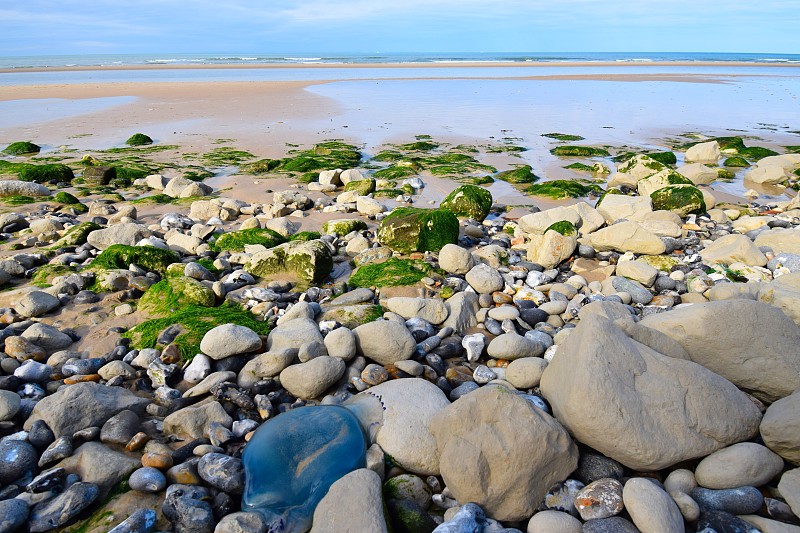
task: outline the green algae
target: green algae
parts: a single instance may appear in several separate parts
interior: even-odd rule
[[[486,150],[487,153],[504,153],[513,155],[528,151],[528,148],[522,146],[514,145],[496,145],[492,146],[489,146]]]
[[[372,161],[385,162],[395,162],[400,161],[406,158],[407,156],[401,152],[394,150],[383,150],[377,154],[372,157]]]
[[[375,179],[368,178],[368,179],[350,181],[345,185],[344,190],[345,192],[350,191],[355,191],[361,196],[365,196],[375,191],[376,185]]]
[[[532,185],[525,191],[530,195],[548,197],[554,199],[576,198],[583,197],[593,194],[600,194],[603,192],[602,188],[595,184],[582,182],[574,180],[554,180],[546,182]]]
[[[46,164],[14,163],[3,160],[0,160],[0,174],[16,174],[21,181],[41,183],[56,182],[68,182],[74,179],[74,174],[71,168],[63,164]]]
[[[735,174],[733,171],[723,168],[719,168],[718,171],[718,179],[727,180],[733,179],[735,178]]]
[[[723,163],[724,166],[729,167],[737,167],[741,168],[750,166],[750,164],[745,158],[738,156],[733,156],[726,159]]]
[[[590,172],[594,173],[595,169],[593,166],[587,165],[583,163],[576,162],[571,164],[564,167],[565,169],[581,171]]]
[[[480,177],[470,177],[460,180],[468,184],[479,186],[480,185],[489,185],[495,182],[494,177],[488,176],[484,176]]]
[[[557,232],[565,236],[577,236],[577,231],[575,227],[571,222],[564,220],[553,223],[547,228],[545,232],[552,230]]]
[[[405,165],[392,165],[377,171],[372,175],[376,178],[381,179],[400,179],[416,175],[418,171],[413,168],[413,166]]]
[[[148,246],[131,246],[116,244],[109,247],[96,257],[90,264],[88,268],[95,269],[128,269],[130,264],[134,264],[146,270],[164,273],[170,264],[178,262],[179,258],[177,254],[169,250]]]
[[[212,290],[196,280],[182,275],[175,277],[168,277],[152,285],[139,300],[139,307],[161,315],[167,315],[173,313],[178,309],[189,305],[207,307],[214,306],[216,298]]]
[[[377,238],[382,244],[402,253],[410,253],[416,251],[438,251],[446,244],[457,242],[459,233],[459,221],[453,213],[444,209],[425,209],[406,207],[401,207],[394,210],[382,220],[377,232]]]
[[[302,231],[304,232],[299,232],[290,236],[288,239],[291,242],[297,241],[301,241],[305,242],[320,239],[321,235],[319,232],[313,231]]]
[[[668,166],[671,165],[675,165],[677,162],[677,158],[675,154],[671,151],[665,152],[655,152],[647,153],[648,156],[658,162]]]
[[[39,153],[41,149],[40,146],[28,141],[18,141],[8,145],[1,153],[14,156],[30,155]]]
[[[129,146],[138,146],[149,145],[153,144],[153,139],[147,135],[142,133],[135,133],[126,140],[125,144]]]
[[[322,226],[322,233],[330,235],[335,234],[340,235],[346,235],[354,231],[360,231],[368,229],[367,225],[363,220],[354,218],[352,219],[336,219],[325,222]]]
[[[776,151],[766,148],[762,147],[753,146],[751,147],[747,147],[739,151],[738,154],[750,160],[758,161],[766,157],[772,156],[779,155]]]
[[[236,304],[227,302],[217,307],[209,307],[190,305],[179,307],[167,317],[148,320],[138,325],[122,335],[131,339],[134,347],[140,349],[161,347],[157,341],[160,334],[169,327],[175,325],[180,325],[183,331],[172,341],[178,348],[183,360],[189,360],[200,352],[200,343],[204,335],[216,326],[230,323],[247,327],[261,335],[268,335],[270,328],[266,322],[256,320],[253,315]]]
[[[87,241],[88,234],[95,230],[102,229],[102,226],[90,221],[83,222],[69,228],[59,240],[54,243],[51,249],[56,249],[71,246],[78,246],[86,243]]]
[[[349,287],[381,287],[414,285],[431,273],[432,269],[426,262],[406,259],[390,258],[381,263],[368,264],[360,266],[351,276],[348,282]]]
[[[262,228],[252,228],[248,229],[225,233],[219,236],[211,247],[216,251],[244,252],[246,245],[263,245],[268,249],[286,242],[286,239],[280,234],[270,229]]]
[[[238,165],[244,161],[257,157],[249,152],[235,149],[230,147],[218,147],[203,155],[202,159],[205,164],[214,167],[234,166]]]
[[[546,133],[541,136],[553,139],[564,142],[574,142],[584,140],[584,137],[577,135],[566,134],[560,133]]]
[[[168,204],[172,203],[175,199],[165,194],[161,193],[160,194],[150,195],[135,199],[130,201],[130,203],[135,204]]]
[[[310,150],[291,150],[288,157],[276,160],[264,159],[242,166],[241,171],[253,174],[282,173],[304,174],[302,181],[308,183],[317,179],[317,174],[310,173],[338,168],[347,169],[357,167],[363,156],[355,146],[338,141],[327,141],[316,145]]]
[[[533,183],[540,178],[534,174],[530,165],[523,165],[516,168],[498,173],[494,178],[514,184],[524,184]]]
[[[556,147],[550,150],[551,154],[564,157],[609,157],[610,153],[606,149],[588,146],[568,145]]]
[[[65,265],[49,263],[38,267],[31,278],[31,282],[35,285],[41,287],[47,287],[51,285],[54,278],[72,273],[74,270]]]
[[[80,200],[73,195],[69,193],[64,191],[60,191],[54,196],[54,200],[59,203],[68,205],[79,204],[81,203]]]
[[[680,144],[675,147],[679,149],[687,150],[693,146],[705,142],[717,141],[720,147],[722,153],[738,155],[754,162],[769,156],[780,155],[776,152],[767,148],[755,146],[750,147],[746,146],[742,137],[736,136],[729,136],[727,137],[715,137],[698,141]]]
[[[800,146],[784,146],[784,149],[789,153],[800,154]]]
[[[671,185],[653,192],[650,196],[653,203],[653,210],[666,210],[674,212],[681,216],[685,216],[692,213],[702,213],[706,211],[706,208],[702,192],[696,187],[689,185]]]
[[[476,220],[480,222],[484,220],[490,211],[493,199],[490,192],[482,188],[472,185],[461,185],[445,197],[445,199],[441,202],[440,207],[448,210],[460,217],[468,217]]]
[[[394,198],[402,195],[407,194],[406,191],[399,189],[377,189],[373,194],[373,198]]]
[[[428,152],[436,149],[440,146],[438,143],[432,142],[428,140],[422,140],[411,143],[404,144],[396,146],[401,150],[405,151],[409,151]]]
[[[37,202],[42,200],[42,198],[34,198],[29,196],[21,195],[13,195],[11,196],[3,197],[2,200],[3,203],[10,206],[16,206],[29,204]]]
[[[241,166],[240,170],[241,172],[255,175],[270,173],[275,171],[281,166],[281,161],[274,159],[261,159]]]

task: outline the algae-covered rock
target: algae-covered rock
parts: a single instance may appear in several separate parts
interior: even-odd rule
[[[394,258],[390,258],[384,262],[365,264],[361,266],[353,273],[348,282],[351,287],[383,287],[411,285],[415,284],[428,275],[430,268],[424,262]]]
[[[649,156],[644,154],[634,156],[622,163],[617,168],[617,172],[628,174],[632,176],[637,180],[641,180],[648,177],[661,172],[667,168],[665,165]]]
[[[364,196],[374,192],[376,188],[376,184],[374,179],[370,178],[361,180],[351,181],[346,184],[344,188],[345,191],[356,191],[359,195]]]
[[[585,183],[573,180],[555,180],[546,182],[532,185],[526,191],[529,195],[539,196],[543,196],[555,199],[577,198],[584,197],[592,193],[598,194],[604,192],[597,184]]]
[[[150,287],[140,300],[140,307],[161,311],[164,315],[171,309],[181,306],[192,305],[210,307],[215,305],[215,295],[213,291],[197,280],[184,276],[166,278]]]
[[[666,210],[674,212],[683,217],[691,213],[703,213],[706,209],[704,198],[702,192],[698,188],[691,185],[671,185],[655,191],[649,196],[652,200],[654,210]]]
[[[18,141],[10,144],[1,152],[8,155],[18,156],[23,155],[35,154],[40,153],[41,147],[33,143],[26,141]]]
[[[87,242],[87,236],[90,233],[103,227],[91,221],[86,222],[83,222],[69,228],[59,240],[54,243],[53,248],[56,249],[71,246],[78,246]]]
[[[240,252],[244,251],[246,245],[262,245],[267,248],[271,248],[280,244],[284,243],[286,239],[280,234],[274,230],[263,228],[251,228],[247,229],[226,233],[218,237],[214,244],[214,248],[218,251],[225,251]]]
[[[740,168],[751,166],[745,158],[738,156],[733,156],[726,159],[723,163],[724,166],[729,167],[742,167]]]
[[[279,273],[293,273],[303,280],[310,282],[320,282],[331,273],[333,264],[331,252],[327,245],[322,241],[318,239],[309,241],[294,241],[282,244],[268,250],[254,254],[245,266],[246,271],[260,277],[264,277]]]
[[[61,164],[41,164],[43,165],[26,164],[20,170],[18,174],[20,180],[23,181],[40,183],[53,182],[69,182],[75,178],[73,171],[68,166]]]
[[[606,157],[610,156],[609,152],[602,148],[586,146],[570,145],[563,146],[559,146],[550,150],[553,155],[560,156],[594,157]]]
[[[109,269],[127,269],[131,264],[135,264],[143,269],[162,273],[166,271],[168,265],[178,261],[178,256],[174,252],[149,246],[131,246],[116,244],[107,248],[88,265],[92,268]]]
[[[449,194],[441,203],[441,208],[449,210],[457,216],[469,217],[478,221],[483,221],[488,214],[492,204],[492,195],[488,190],[472,185],[461,185]]]
[[[540,179],[532,171],[532,167],[529,165],[524,165],[511,170],[500,172],[495,178],[515,184],[523,184],[532,183]]]
[[[577,236],[577,231],[575,227],[571,222],[564,220],[554,223],[545,230],[545,233],[550,230],[557,232],[564,236]]]
[[[637,184],[637,190],[641,196],[649,196],[656,191],[671,185],[693,185],[692,181],[675,171],[666,169],[640,180]]]
[[[444,209],[425,209],[404,207],[395,209],[381,223],[377,232],[377,236],[380,243],[402,253],[409,253],[417,251],[438,251],[446,244],[454,244],[458,241],[459,229],[458,218],[451,212]]]
[[[327,222],[322,225],[322,233],[330,235],[334,234],[342,235],[346,235],[353,231],[367,230],[367,225],[362,219],[335,219]]]
[[[108,185],[116,176],[116,168],[112,166],[88,166],[83,170],[82,177],[87,185],[93,186]]]
[[[153,139],[145,134],[139,133],[135,133],[130,137],[126,140],[125,144],[132,146],[136,146],[149,145],[153,143]]]

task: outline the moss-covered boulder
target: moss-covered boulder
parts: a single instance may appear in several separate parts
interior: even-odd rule
[[[642,196],[649,196],[654,192],[665,187],[672,185],[693,185],[692,181],[675,171],[668,169],[662,171],[641,180],[637,184],[637,191]]]
[[[245,266],[247,272],[260,277],[268,277],[275,274],[287,273],[296,275],[300,279],[304,281],[318,283],[324,280],[332,272],[333,262],[331,253],[326,243],[320,240],[312,240],[310,241],[294,241],[282,244],[268,250],[254,254]]]
[[[147,135],[142,133],[135,133],[130,137],[126,140],[125,144],[129,146],[137,146],[148,145],[153,144],[153,139]]]
[[[555,147],[549,151],[555,156],[580,157],[607,157],[611,155],[606,149],[588,146],[568,145]]]
[[[380,263],[370,263],[360,266],[351,276],[348,282],[349,287],[384,287],[413,285],[430,274],[431,268],[428,264],[421,261],[402,259],[392,257]]]
[[[473,185],[461,185],[449,194],[442,202],[440,207],[450,211],[459,217],[468,217],[479,221],[483,221],[489,213],[493,201],[491,193],[487,190]]]
[[[83,172],[82,177],[86,185],[91,186],[100,186],[109,184],[116,176],[116,168],[112,166],[86,166]]]
[[[55,183],[62,182],[67,183],[74,179],[74,174],[71,168],[62,164],[44,164],[40,165],[26,164],[18,171],[19,180],[24,181],[40,183],[47,183],[51,182]]]
[[[9,144],[2,152],[4,154],[16,156],[27,155],[31,155],[39,153],[41,149],[41,147],[33,143],[26,141],[20,141]]]
[[[54,197],[54,201],[62,204],[69,205],[73,205],[81,203],[79,199],[73,195],[67,192],[62,191],[57,193]]]
[[[72,273],[73,271],[70,267],[60,264],[51,263],[38,267],[32,277],[31,280],[33,284],[42,287],[51,285],[54,278]]]
[[[548,231],[552,230],[564,236],[577,236],[577,231],[574,225],[570,222],[566,220],[562,220],[552,224],[546,229],[544,233]]]
[[[726,167],[742,168],[750,166],[749,162],[745,158],[738,156],[733,156],[726,159],[722,164]]]
[[[140,299],[139,307],[152,311],[157,314],[166,315],[182,307],[190,305],[208,307],[215,306],[215,295],[213,291],[197,280],[184,276],[166,278],[151,286]]]
[[[425,510],[425,509],[415,502],[410,500],[397,500],[389,498],[385,500],[392,529],[396,533],[431,533],[436,529],[437,524]]]
[[[107,248],[90,263],[89,267],[95,269],[128,269],[130,264],[134,264],[146,270],[155,272],[164,273],[169,265],[179,260],[178,255],[174,252],[150,246],[132,246],[116,244]]]
[[[666,152],[657,152],[646,154],[651,158],[665,165],[675,165],[677,162],[677,158],[673,151],[668,151]]]
[[[87,236],[92,232],[103,228],[103,226],[90,221],[83,222],[69,228],[59,240],[54,243],[53,249],[55,249],[72,246],[79,246],[87,242]]]
[[[396,209],[383,219],[378,229],[377,234],[378,241],[383,245],[402,253],[409,253],[417,251],[432,251],[437,252],[446,244],[453,244],[457,242],[459,234],[459,223],[457,217],[450,211],[443,209],[425,209],[405,207]]]
[[[251,228],[247,229],[226,233],[218,237],[213,246],[216,251],[223,251],[240,252],[244,251],[246,245],[262,245],[267,248],[271,248],[278,245],[282,244],[287,241],[283,236],[274,230],[263,228]]]
[[[670,185],[655,191],[650,196],[652,200],[653,210],[667,210],[675,213],[682,217],[692,213],[702,213],[706,211],[706,207],[702,191],[693,185],[680,184],[682,185]]]
[[[335,219],[325,222],[322,226],[322,233],[324,234],[331,235],[336,234],[341,236],[346,235],[354,231],[362,231],[368,228],[367,224],[362,219]]]
[[[383,316],[384,310],[380,305],[370,304],[335,305],[335,299],[330,306],[324,306],[322,314],[317,319],[321,321],[333,320],[350,329],[366,323],[372,322]]]
[[[376,188],[376,184],[375,179],[370,178],[361,180],[351,181],[346,184],[344,188],[345,191],[356,191],[359,195],[364,196],[374,192]]]
[[[534,174],[530,165],[523,165],[511,170],[504,171],[499,173],[495,176],[498,179],[515,184],[524,184],[533,183],[540,178]]]
[[[617,168],[618,172],[631,175],[637,180],[641,180],[648,177],[663,171],[667,169],[667,166],[647,155],[642,154],[634,156],[619,164]]]
[[[555,180],[532,185],[525,191],[532,196],[542,196],[554,199],[578,198],[587,196],[592,193],[600,195],[603,191],[601,187],[595,184],[571,180]]]

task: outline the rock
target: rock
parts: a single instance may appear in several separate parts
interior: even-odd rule
[[[21,400],[20,396],[16,393],[11,391],[0,390],[0,422],[9,421],[13,419],[20,410]]]
[[[162,507],[162,513],[175,524],[174,531],[184,533],[212,533],[216,521],[213,512],[212,506],[206,501],[210,496],[204,495],[202,499],[192,497],[180,489],[168,491]]]
[[[639,530],[656,533],[682,533],[684,529],[684,520],[677,505],[670,495],[653,482],[645,478],[632,478],[625,483],[623,494],[624,504],[634,523]]]
[[[606,222],[610,224],[621,219],[632,220],[640,220],[653,211],[652,200],[648,197],[636,197],[614,194],[607,194],[596,204],[595,208],[604,218]]]
[[[116,224],[104,229],[100,229],[92,231],[87,235],[87,242],[94,247],[98,249],[103,250],[115,244],[121,244],[129,246],[134,246],[140,241],[153,235],[151,231],[145,226],[137,223],[128,222]]]
[[[690,458],[700,457],[726,446],[752,437],[760,421],[760,412],[747,397],[728,381],[690,361],[668,357],[631,338],[604,315],[582,313],[580,323],[561,345],[542,376],[540,386],[556,417],[579,441],[635,470],[658,470]],[[597,309],[610,310],[616,307],[601,304]]]
[[[795,515],[800,517],[800,468],[795,468],[784,473],[781,477],[778,487],[780,493]]]
[[[542,235],[531,235],[529,242],[524,246],[527,250],[527,260],[534,263],[542,265],[546,269],[554,268],[562,262],[571,257],[577,246],[577,238],[573,235],[563,235],[557,231],[553,230],[548,230]]]
[[[214,360],[219,360],[234,355],[252,352],[258,350],[262,347],[262,341],[258,334],[249,328],[233,324],[223,324],[208,331],[203,337],[200,344],[200,350]]]
[[[198,464],[198,472],[201,478],[212,487],[229,494],[241,494],[244,490],[245,476],[243,464],[240,459],[219,453],[209,453],[202,456]]]
[[[341,359],[344,361],[350,361],[355,355],[357,350],[355,337],[352,331],[346,327],[341,327],[332,331],[325,336],[324,343],[329,356]]]
[[[23,363],[29,360],[38,361],[44,360],[46,356],[46,351],[42,348],[34,344],[23,337],[19,336],[12,336],[5,339],[5,350],[6,354]],[[26,380],[36,382],[49,378],[50,372],[46,372],[40,363],[36,363],[31,368],[24,371],[25,377],[19,375],[24,372],[18,368],[15,372],[18,376]],[[32,376],[41,374],[43,377],[40,379]]]
[[[598,251],[632,252],[637,254],[658,255],[663,254],[666,249],[664,243],[659,237],[645,229],[637,223],[632,221],[624,221],[599,230],[589,235],[591,245]]]
[[[436,442],[428,427],[431,420],[438,412],[450,404],[443,392],[433,384],[423,379],[412,379],[392,380],[379,384],[356,396],[361,401],[377,398],[380,402],[379,407],[382,411],[382,425],[377,426],[374,440],[380,447],[405,469],[419,475],[439,475],[439,455],[437,451]],[[361,422],[364,427],[370,427],[370,423]]]
[[[313,342],[325,342],[317,324],[314,320],[307,318],[297,318],[282,323],[270,332],[267,341],[267,350],[271,352],[278,353],[288,349],[295,349],[299,350],[303,345]]]
[[[29,327],[22,333],[22,337],[47,350],[54,351],[64,349],[70,346],[73,342],[72,338],[53,327],[42,323],[35,323]]]
[[[535,235],[544,235],[548,229],[556,223],[564,221],[568,222],[575,227],[579,226],[581,222],[581,217],[577,210],[566,207],[557,207],[522,216],[518,221],[519,226],[522,231],[528,234]]]
[[[381,489],[381,480],[377,474],[367,469],[360,469],[349,473],[334,483],[314,511],[311,533],[337,533],[343,531],[366,531],[379,533],[388,531],[384,517]]]
[[[460,185],[443,199],[439,207],[449,210],[459,217],[467,217],[482,222],[486,217],[491,209],[492,201],[492,195],[488,190],[474,185]]]
[[[687,494],[691,493],[692,490],[697,487],[697,483],[693,471],[683,469],[672,470],[664,482],[664,487],[669,493],[680,492]]]
[[[760,434],[765,445],[771,450],[787,461],[795,465],[800,465],[800,391],[799,391],[777,401],[770,405],[764,414],[760,427]]]
[[[539,512],[533,515],[527,525],[526,533],[581,533],[582,524],[579,520],[567,513],[548,510]]]
[[[126,380],[136,378],[136,371],[128,364],[122,361],[112,361],[99,369],[98,373],[104,380],[108,381],[119,376]]]
[[[691,213],[702,213],[706,212],[705,198],[702,192],[695,186],[688,184],[681,184],[677,185],[669,185],[657,190],[650,195],[654,210],[659,210],[670,211],[682,217],[684,217]]]
[[[788,316],[800,327],[800,272],[797,273],[787,274],[780,276],[770,283],[747,284],[744,286],[757,290],[756,297],[751,299],[756,299],[761,302],[771,305],[780,309]],[[746,298],[753,293],[748,291],[745,296]]]
[[[123,410],[110,418],[108,421],[103,424],[100,434],[100,438],[102,442],[110,444],[124,445],[128,443],[135,434],[139,431],[140,425],[140,420],[138,416],[135,412],[128,410]]]
[[[724,489],[718,490],[708,489],[700,487],[693,489],[690,495],[698,504],[702,512],[713,510],[722,511],[733,514],[749,514],[757,512],[761,507],[763,503],[763,497],[757,488],[749,486],[744,486],[733,489]]]
[[[19,527],[27,521],[29,514],[28,504],[24,501],[20,499],[13,498],[0,501],[0,532],[5,533],[12,533],[18,530]]]
[[[319,397],[329,388],[341,378],[345,371],[345,364],[342,359],[326,356],[320,356],[306,362],[289,366],[280,373],[280,382],[288,392],[301,399],[313,399]]]
[[[743,515],[738,517],[740,519],[755,527],[760,533],[800,533],[800,527],[775,520],[771,520],[757,515]]]
[[[403,324],[392,321],[380,320],[361,325],[352,330],[355,337],[357,352],[382,365],[392,364],[398,361],[411,358],[416,348],[416,343],[413,337]]]
[[[765,166],[757,165],[750,170],[745,174],[744,179],[755,184],[766,185],[772,185],[785,184],[788,180],[787,172],[779,166],[769,165]]]
[[[715,263],[726,265],[739,262],[752,266],[764,267],[767,263],[767,259],[764,255],[758,248],[747,236],[739,234],[730,234],[719,238],[700,252],[701,256],[705,262],[710,264]]]
[[[122,522],[107,533],[147,533],[155,527],[157,520],[157,513],[152,509],[138,509]]]
[[[417,251],[438,252],[445,244],[457,242],[459,233],[459,221],[453,213],[444,209],[423,209],[407,207],[401,207],[395,209],[382,220],[376,233],[377,239],[382,245],[403,253],[409,253]]]
[[[58,463],[56,467],[62,468],[69,474],[77,474],[82,481],[93,483],[99,487],[99,497],[104,498],[108,492],[140,466],[140,460],[131,458],[127,455],[113,450],[98,442],[86,442],[75,450],[71,456]]]
[[[541,357],[548,347],[541,343],[531,339],[526,336],[521,336],[515,333],[505,333],[498,336],[491,341],[487,348],[487,354],[491,357],[496,359],[513,360],[530,357]]]
[[[783,460],[777,455],[764,446],[750,442],[738,443],[710,454],[699,463],[695,471],[696,480],[700,486],[713,489],[729,489],[747,485],[756,487],[764,485],[777,476],[783,469]]]
[[[427,509],[431,503],[431,490],[425,482],[418,476],[407,474],[403,474],[393,477],[384,483],[383,488],[383,492],[386,498],[397,500],[413,501],[423,509]]]
[[[265,378],[271,378],[278,375],[297,359],[295,350],[288,349],[280,352],[269,352],[255,356],[254,358],[247,362],[239,374],[237,383],[240,387],[251,388],[259,381]]]
[[[130,488],[135,491],[156,493],[162,491],[166,488],[167,482],[166,478],[160,470],[150,467],[144,467],[136,470],[131,475],[128,481]]]
[[[107,387],[90,381],[61,388],[53,394],[44,398],[37,403],[24,425],[24,429],[29,429],[36,420],[43,420],[56,436],[71,435],[77,431],[94,426],[101,426],[111,417],[124,410],[131,410],[137,413],[142,412],[149,401],[136,396],[126,389],[118,387]]]
[[[784,254],[788,253],[795,254],[800,254],[800,228],[796,227],[792,229],[780,228],[776,228],[759,233],[754,242],[757,247],[767,246],[772,249],[775,254]]]
[[[543,359],[538,357],[526,357],[514,360],[506,367],[505,379],[517,389],[530,389],[539,385],[542,374],[548,363]]]
[[[557,421],[521,397],[500,386],[487,386],[463,397],[434,416],[429,424],[439,451],[441,472],[448,488],[459,502],[477,502],[493,517],[499,520],[521,520],[530,517],[551,485],[565,478],[577,465],[577,449],[567,433]],[[501,454],[497,454],[498,448],[505,451]],[[469,418],[470,424],[463,424]],[[479,483],[474,480],[486,480]]]
[[[444,270],[449,273],[460,275],[465,274],[474,267],[474,259],[471,253],[467,250],[456,244],[445,244],[440,251],[438,258],[440,267]]]
[[[659,270],[652,266],[641,261],[622,261],[617,264],[616,275],[624,277],[633,280],[646,286],[651,287],[658,276]]]
[[[611,285],[617,292],[630,294],[633,303],[645,305],[651,302],[653,298],[652,293],[638,282],[624,277],[615,276],[611,278]]]
[[[322,233],[330,235],[335,234],[342,236],[346,235],[354,231],[362,231],[368,229],[366,224],[363,220],[356,218],[351,219],[336,219],[325,222],[322,226]]]
[[[685,155],[685,160],[688,162],[717,162],[721,156],[720,147],[718,141],[707,141],[709,142],[698,143],[688,149]]]
[[[480,307],[477,295],[471,292],[459,292],[454,295],[445,301],[445,305],[448,310],[448,318],[442,323],[441,327],[451,327],[455,332],[460,334],[477,324],[476,314]]]
[[[448,312],[443,299],[435,298],[393,297],[385,300],[383,304],[389,311],[396,313],[406,319],[408,319],[416,317],[435,325],[441,324],[447,317]]]
[[[16,311],[23,317],[37,317],[45,314],[61,306],[60,301],[54,296],[42,291],[31,291],[20,298],[15,307]]]
[[[578,468],[573,475],[585,483],[591,483],[600,479],[607,478],[622,480],[624,474],[623,467],[618,462],[608,458],[603,455],[585,449],[581,451]]]
[[[630,521],[618,516],[608,518],[592,520],[587,521],[582,528],[582,533],[640,533],[638,529]]]
[[[29,443],[23,440],[9,440],[0,441],[0,485],[7,485],[29,474],[36,474],[37,470],[38,456],[35,448]]]
[[[15,180],[0,180],[0,197],[15,196],[29,196],[33,197],[50,196],[52,192],[46,187],[38,183],[30,182],[26,182]]]
[[[255,512],[236,512],[223,517],[215,528],[214,533],[268,533],[268,525],[263,516]]]
[[[425,510],[425,509],[412,501],[387,499],[386,502],[391,525],[393,531],[406,531],[426,533],[431,532],[437,527],[437,523],[433,519]]]
[[[649,316],[641,321],[642,325],[662,332],[680,343],[693,361],[728,379],[742,389],[751,393],[760,399],[770,402],[789,395],[800,386],[800,359],[796,357],[797,347],[800,343],[800,328],[779,309],[762,303],[749,300],[729,300],[697,304]],[[740,346],[748,346],[749,350],[742,350]],[[752,343],[757,338],[760,342]]]
[[[716,167],[713,168],[701,163],[692,163],[677,168],[676,171],[683,176],[689,179],[694,185],[707,185],[712,183],[719,178],[719,173]]]
[[[274,274],[283,273],[293,274],[303,281],[317,283],[323,281],[330,273],[333,267],[333,263],[330,250],[324,242],[318,239],[307,241],[293,241],[279,245],[268,250],[255,253],[245,265],[244,270],[259,277],[267,277]]]
[[[96,484],[84,482],[77,482],[67,488],[64,492],[52,499],[38,504],[31,509],[28,524],[29,531],[35,533],[49,531],[68,523],[96,500],[99,495],[99,490]]]
[[[589,520],[607,518],[619,514],[623,508],[623,486],[621,482],[615,479],[607,478],[595,481],[586,486],[577,493],[575,500],[575,507],[583,520]]]
[[[489,294],[493,292],[502,290],[505,284],[502,275],[495,269],[482,263],[475,266],[466,274],[465,279],[474,290],[481,294]]]
[[[218,423],[227,428],[231,428],[232,420],[218,401],[210,401],[210,402],[184,408],[170,414],[163,420],[163,430],[165,434],[171,434],[182,439],[190,440],[209,436],[212,423]]]

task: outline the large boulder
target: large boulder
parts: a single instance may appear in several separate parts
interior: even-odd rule
[[[487,386],[468,394],[437,414],[431,421],[430,428],[435,437],[440,456],[440,469],[447,487],[461,504],[475,502],[494,518],[500,520],[524,520],[532,515],[551,486],[564,480],[577,466],[578,453],[577,448],[564,428],[553,418],[520,395],[502,386]]]
[[[795,227],[790,229],[786,228],[774,228],[770,230],[759,233],[755,240],[755,245],[759,247],[764,246],[771,248],[774,253],[779,254],[789,253],[796,254],[800,254],[800,228]]]
[[[617,194],[606,194],[597,203],[595,207],[598,212],[604,217],[605,221],[609,224],[621,219],[636,220],[640,220],[653,211],[652,202],[649,197],[634,197]]]
[[[15,196],[30,196],[34,197],[41,196],[50,196],[51,192],[46,186],[33,182],[27,182],[12,180],[0,180],[0,197]]]
[[[416,343],[413,336],[402,323],[386,320],[378,320],[358,326],[353,331],[355,338],[358,353],[382,365],[392,364],[401,360],[410,359],[416,348]]]
[[[550,269],[555,267],[572,255],[577,245],[577,238],[573,235],[565,235],[553,230],[549,230],[543,235],[531,235],[530,240],[526,245],[528,261],[538,264],[546,269]]]
[[[141,466],[140,460],[124,453],[113,450],[105,445],[98,442],[86,442],[76,449],[73,454],[54,466],[62,468],[69,474],[77,474],[82,481],[97,484],[100,490],[100,497],[104,498],[107,493],[117,486],[119,482],[126,478],[137,468]]]
[[[577,210],[566,207],[556,207],[550,209],[522,216],[518,221],[519,226],[525,233],[533,235],[544,235],[547,230],[554,224],[565,220],[577,228],[581,222],[581,216]]]
[[[762,283],[754,284],[757,292],[755,296],[759,301],[779,308],[800,327],[800,272],[790,273],[778,277],[773,281],[769,283]]]
[[[771,402],[790,394],[800,386],[800,328],[778,308],[751,300],[740,299],[702,303],[646,317],[640,324],[666,334],[681,344],[693,361],[726,378],[742,389],[763,400]]]
[[[71,435],[80,430],[94,426],[101,426],[113,416],[124,410],[130,410],[142,414],[149,400],[137,396],[126,389],[119,387],[109,387],[91,382],[85,382],[61,388],[53,394],[42,399],[35,406],[30,417],[25,422],[24,429],[28,430],[36,420],[43,420],[52,431],[57,438],[63,435]]]
[[[466,217],[474,219],[480,222],[484,220],[489,213],[492,203],[492,195],[488,190],[474,185],[461,185],[453,191],[441,202],[440,208],[449,210],[458,217]]]
[[[702,213],[706,211],[705,199],[702,191],[693,185],[687,184],[678,184],[676,185],[669,185],[653,192],[650,196],[654,210],[661,210],[670,211],[684,217],[691,213]]]
[[[706,263],[719,263],[725,265],[730,265],[734,263],[743,263],[750,266],[757,266],[762,267],[767,264],[767,258],[747,236],[740,234],[730,234],[719,238],[700,252],[701,256]]]
[[[637,254],[658,255],[663,254],[666,248],[664,242],[656,235],[646,229],[636,222],[632,221],[624,221],[601,229],[589,235],[591,245],[598,251],[615,251],[624,253],[629,251]]]
[[[685,160],[688,162],[714,162],[718,161],[721,155],[720,147],[718,142],[715,140],[696,144],[688,149],[685,155]]]
[[[760,428],[760,433],[765,445],[784,459],[795,465],[800,465],[800,390],[771,404],[763,416]]]
[[[540,386],[556,417],[577,440],[635,470],[652,471],[663,469],[681,461],[703,456],[726,446],[752,437],[757,430],[761,415],[754,403],[726,379],[691,361],[669,357],[632,338],[613,321],[600,313],[582,313],[580,323],[559,347],[552,361],[542,375]]]
[[[417,317],[422,319],[435,325],[442,323],[448,316],[448,311],[445,305],[445,300],[434,298],[400,297],[387,298],[383,304],[389,311],[396,313],[406,319]]]
[[[444,209],[425,209],[402,207],[394,210],[382,220],[377,232],[377,238],[380,243],[402,253],[409,253],[417,251],[427,251],[438,252],[445,244],[457,242],[459,233],[459,223],[457,217],[451,211]]]
[[[112,225],[108,228],[95,230],[88,234],[87,238],[87,242],[97,249],[104,250],[109,247],[116,244],[121,244],[129,246],[133,246],[140,241],[153,235],[153,234],[145,225],[129,222]]]
[[[245,266],[245,271],[260,277],[266,277],[280,273],[288,273],[293,274],[303,281],[317,283],[325,279],[330,273],[333,267],[333,262],[331,252],[327,244],[320,239],[308,241],[296,241],[288,242],[267,250],[255,253]]]

